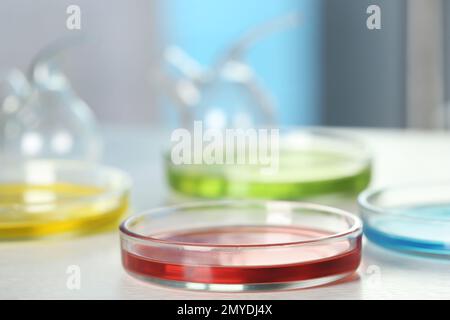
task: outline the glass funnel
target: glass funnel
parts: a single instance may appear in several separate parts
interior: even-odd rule
[[[265,39],[274,33],[299,25],[301,20],[299,13],[296,12],[276,18],[250,29],[241,37],[222,53],[212,66],[203,67],[180,48],[175,46],[169,46],[165,52],[165,59],[169,67],[167,71],[168,76],[164,78],[180,119],[180,124],[185,128],[190,129],[194,121],[203,120],[205,128],[243,128],[267,126],[272,126],[276,124],[276,110],[274,101],[269,91],[262,84],[257,74],[245,60],[245,55],[254,43]]]
[[[45,237],[62,234],[79,234],[111,226],[127,212],[130,183],[127,175],[119,170],[109,168],[97,163],[101,155],[101,143],[94,114],[84,101],[73,90],[67,78],[60,69],[59,59],[64,48],[73,42],[64,39],[47,47],[36,56],[27,77],[21,71],[13,70],[3,73],[0,84],[0,158],[0,239]]]
[[[3,160],[8,159],[14,160],[41,159],[65,159],[89,161],[97,161],[101,155],[101,143],[95,118],[91,110],[72,88],[67,78],[58,67],[58,59],[67,43],[56,42],[39,53],[31,66],[28,79],[20,71],[16,70],[5,72],[0,80],[0,156]]]
[[[216,64],[206,70],[179,49],[171,47],[167,52],[167,61],[178,70],[180,80],[174,91],[177,98],[183,127],[190,131],[190,137],[194,137],[194,141],[187,148],[180,148],[182,139],[175,135],[171,136],[172,146],[171,152],[166,152],[165,159],[168,184],[175,193],[175,201],[181,196],[217,199],[223,198],[236,199],[268,199],[322,201],[327,203],[343,202],[349,198],[353,198],[369,184],[371,176],[371,155],[364,144],[334,130],[324,130],[320,128],[279,128],[279,139],[271,140],[270,148],[264,148],[264,140],[258,129],[277,128],[276,113],[277,109],[268,90],[263,89],[256,74],[244,59],[245,54],[255,41],[264,40],[268,35],[299,25],[302,20],[298,12],[294,12],[267,22],[250,30],[239,39],[218,59]],[[278,163],[277,170],[270,175],[261,174],[267,164],[250,163],[251,154],[255,154],[262,160],[261,153],[269,150],[273,158],[271,163]],[[215,155],[220,153],[222,157],[216,157],[215,161],[203,161],[210,156],[209,150],[214,150]],[[203,137],[196,134],[195,126],[201,120]],[[182,161],[172,161],[181,153],[190,155]],[[229,129],[255,129],[259,132],[249,130],[235,131],[228,136]],[[230,162],[224,153],[232,154]],[[255,145],[259,148],[258,153],[253,151]],[[243,162],[236,161],[242,154]],[[238,150],[244,150],[238,156]],[[214,128],[217,132],[208,131]]]

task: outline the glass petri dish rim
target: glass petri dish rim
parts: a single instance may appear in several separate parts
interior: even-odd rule
[[[364,156],[366,160],[370,161],[372,157],[372,150],[368,144],[362,138],[351,135],[349,131],[345,129],[335,128],[331,127],[311,126],[295,127],[297,126],[283,126],[278,128],[280,131],[280,136],[291,133],[296,134],[300,133],[320,137],[325,137],[329,139],[339,140],[339,141],[344,143],[351,144],[360,149]]]
[[[84,203],[91,203],[104,198],[110,198],[121,195],[132,189],[132,178],[124,171],[110,166],[78,160],[47,159],[33,159],[25,161],[19,164],[22,165],[28,162],[39,163],[50,163],[55,164],[57,168],[66,168],[64,169],[77,168],[79,169],[86,165],[95,170],[95,172],[101,171],[106,173],[108,177],[114,176],[120,178],[120,186],[112,188],[107,188],[107,191],[106,191],[94,196],[90,195],[67,199],[58,206],[67,206]],[[0,211],[15,208],[13,209],[29,208],[35,206],[42,206],[51,205],[55,203],[54,201],[44,201],[37,203],[30,203],[26,204],[16,203],[4,205],[0,204]]]
[[[370,201],[371,198],[388,192],[401,190],[414,189],[422,189],[426,190],[430,187],[437,187],[442,186],[450,189],[450,181],[435,181],[433,182],[427,181],[425,182],[393,185],[379,188],[371,188],[367,189],[360,193],[357,200],[358,204],[362,213],[386,215],[392,214],[392,210],[381,207],[374,204]],[[399,217],[406,220],[415,221],[421,221],[431,223],[450,223],[450,219],[430,218],[423,218],[416,216],[411,216],[405,211],[404,213],[400,213],[396,212],[395,214],[397,218]]]
[[[143,243],[153,243],[159,245],[165,245],[178,247],[205,248],[220,248],[224,249],[249,248],[257,248],[280,247],[319,244],[331,241],[337,241],[362,234],[362,222],[358,216],[343,210],[327,206],[304,202],[282,201],[252,200],[215,200],[207,201],[194,202],[152,209],[139,214],[130,216],[120,224],[119,229],[122,237],[139,241]],[[351,226],[344,231],[332,235],[310,240],[288,242],[280,243],[258,244],[215,244],[195,243],[165,240],[143,235],[129,230],[129,224],[136,220],[145,216],[158,216],[176,211],[181,211],[187,209],[204,208],[210,206],[231,206],[235,204],[246,205],[259,205],[261,209],[268,203],[284,204],[293,206],[293,209],[308,209],[335,215],[349,219]]]

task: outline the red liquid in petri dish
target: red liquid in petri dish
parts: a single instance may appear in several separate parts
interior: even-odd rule
[[[139,276],[157,278],[165,280],[211,284],[256,284],[300,281],[353,273],[359,265],[361,257],[361,234],[351,242],[348,238],[320,243],[292,245],[280,245],[284,243],[313,240],[332,235],[332,233],[321,230],[294,227],[272,226],[252,226],[218,227],[192,230],[155,235],[151,237],[176,243],[177,247],[165,246],[155,246],[151,247],[143,244],[134,244],[130,253],[126,248],[122,248],[122,258],[124,266],[128,271]],[[189,247],[189,244],[196,245],[208,245],[217,247]],[[183,251],[181,243],[185,245],[187,249]]]

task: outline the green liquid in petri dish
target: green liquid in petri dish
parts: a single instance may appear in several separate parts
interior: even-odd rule
[[[185,195],[206,198],[256,198],[294,200],[333,194],[348,194],[355,195],[367,187],[370,181],[371,175],[370,161],[363,157],[358,158],[353,154],[338,151],[334,149],[328,150],[317,148],[295,149],[281,148],[279,154],[279,167],[276,173],[268,175],[261,174],[262,166],[256,165],[174,165],[171,161],[170,156],[166,156],[167,172],[169,184],[174,190]]]

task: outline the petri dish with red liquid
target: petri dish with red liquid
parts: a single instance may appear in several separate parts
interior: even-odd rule
[[[133,276],[153,283],[180,288],[196,290],[233,292],[268,290],[282,290],[312,287],[334,282],[349,276],[358,268],[361,258],[361,246],[362,224],[359,218],[352,214],[335,208],[313,204],[297,202],[257,201],[225,201],[203,202],[156,209],[132,216],[123,222],[120,228],[121,236],[122,263],[127,272]]]

